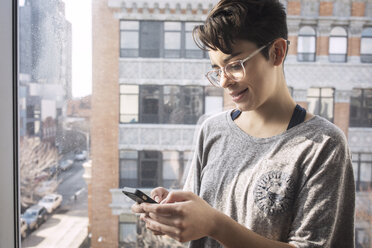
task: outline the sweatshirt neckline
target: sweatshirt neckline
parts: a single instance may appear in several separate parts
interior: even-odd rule
[[[317,117],[316,115],[310,119],[299,124],[279,134],[270,137],[262,138],[252,136],[245,132],[232,120],[231,115],[231,114],[234,109],[230,109],[232,110],[226,111],[225,117],[227,121],[228,124],[234,132],[234,133],[238,134],[239,137],[250,140],[257,143],[267,143],[272,142],[277,140],[291,135],[295,132],[298,132],[298,129],[302,128],[302,127],[311,123],[318,118]]]

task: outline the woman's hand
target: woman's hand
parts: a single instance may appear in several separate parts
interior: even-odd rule
[[[147,214],[141,215],[141,219],[146,222],[146,227],[154,232],[165,234],[181,242],[185,242],[201,238],[205,236],[211,236],[214,231],[215,225],[214,221],[218,211],[214,209],[205,201],[196,195],[190,192],[176,191],[171,191],[161,204],[146,204],[148,203],[141,204],[142,210]]]
[[[152,190],[150,195],[152,199],[153,199],[157,202],[160,203],[168,196],[169,192],[169,191],[164,188],[160,187],[159,187]],[[131,208],[133,213],[140,214],[141,214],[141,217],[145,217],[145,211],[143,210],[143,206],[142,204],[134,203]],[[157,235],[165,235],[162,233],[153,231],[154,234]]]

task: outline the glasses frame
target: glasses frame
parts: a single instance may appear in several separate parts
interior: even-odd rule
[[[223,72],[225,76],[231,80],[239,82],[240,81],[245,77],[246,73],[244,63],[255,56],[256,55],[264,49],[275,42],[275,40],[274,40],[262,46],[256,50],[247,57],[243,59],[239,60],[232,61],[228,63],[223,67],[218,69],[216,69],[209,71],[205,74],[205,76],[212,85],[216,87],[222,87],[219,80],[218,84],[217,82],[214,82],[214,80],[210,78],[210,74],[214,72],[218,72],[219,76]],[[234,63],[240,63],[241,66],[243,70],[243,75],[241,79],[237,80],[235,80],[228,75],[225,68]],[[286,54],[288,51],[288,46],[290,45],[290,41],[288,40],[286,40],[287,46]]]

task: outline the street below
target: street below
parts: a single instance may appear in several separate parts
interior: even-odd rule
[[[84,169],[81,162],[74,161],[74,165],[70,169],[63,172],[57,177],[60,182],[56,193],[63,195],[63,200],[61,206],[52,213],[48,218],[46,222],[42,224],[39,228],[29,233],[27,237],[21,242],[21,247],[50,248],[78,248],[87,236],[88,219],[87,188],[86,184],[83,178]]]

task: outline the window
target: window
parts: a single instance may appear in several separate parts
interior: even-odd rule
[[[192,33],[194,26],[200,24],[196,22],[154,21],[134,21],[120,20],[120,57],[133,57],[156,58],[164,57],[165,58],[193,58],[198,59],[207,57],[207,53],[199,49],[193,40]]]
[[[135,123],[139,121],[138,102],[139,104],[139,86],[135,85],[120,85],[120,122],[125,123]]]
[[[163,154],[163,186],[166,188],[178,188],[180,187],[179,182],[180,184],[180,174],[183,169],[183,163],[182,156],[179,156],[179,152],[173,151],[164,151]]]
[[[188,58],[202,58],[206,57],[206,55],[204,51],[200,50],[200,49],[195,43],[193,39],[192,33],[193,29],[196,25],[200,25],[200,23],[195,23],[187,22],[189,23],[185,23],[185,57]]]
[[[356,186],[356,190],[359,191],[370,191],[372,187],[372,153],[353,153],[352,156],[352,161],[353,165],[354,175]]]
[[[308,26],[305,26],[300,29],[298,36],[298,40],[297,57],[298,61],[306,61],[310,62],[315,61],[316,45],[316,35],[315,31],[312,27]]]
[[[120,85],[120,123],[138,123],[169,124],[196,124],[199,119],[205,112],[205,104],[208,104],[207,112],[222,110],[223,102],[223,92],[219,89],[215,90],[210,87],[206,87],[206,93],[204,93],[205,88],[201,86],[155,85]]]
[[[137,21],[121,21],[120,24],[120,56],[123,57],[138,57],[139,53],[139,22]]]
[[[334,28],[333,28],[330,34],[329,43],[329,61],[332,62],[346,62],[347,60],[347,33],[345,29],[341,27],[336,27]]]
[[[181,57],[181,43],[182,39],[181,38],[182,30],[182,26],[180,22],[164,22],[164,57],[169,58],[177,58]]]
[[[360,56],[361,58],[361,62],[368,63],[372,63],[372,27],[368,27],[370,28],[366,28],[362,31],[361,42],[361,52]]]
[[[138,171],[137,167],[138,163],[138,152],[136,151],[120,151],[120,162],[119,166],[120,166],[119,170],[120,176],[120,187],[128,186],[129,187],[138,187]]]
[[[124,222],[119,222],[119,240],[120,244],[127,248],[134,248],[136,247],[137,237],[137,227],[136,223]]]
[[[349,122],[350,127],[372,127],[372,89],[353,89],[351,98],[350,99],[350,124]]]
[[[157,185],[162,185],[162,153],[158,151],[120,151],[120,187],[128,186],[128,187],[151,188],[159,186]]]
[[[332,88],[311,88],[309,89],[308,90],[308,94],[307,98],[308,102],[308,108],[311,113],[322,116],[332,122],[333,122],[334,102],[334,89]]]
[[[162,22],[154,21],[143,21],[141,22],[140,31],[140,41],[139,39],[140,47],[140,52],[139,56],[142,57],[152,58],[156,58],[160,57],[162,50],[162,46],[161,45],[163,42],[162,35],[161,37],[162,32],[163,24]]]
[[[184,168],[189,161],[192,154],[191,152],[175,151],[138,151],[120,150],[120,187],[125,187],[152,188],[160,186],[168,188],[180,188],[183,176]]]
[[[366,228],[356,228],[355,231],[355,248],[359,248],[370,247],[370,230]]]

